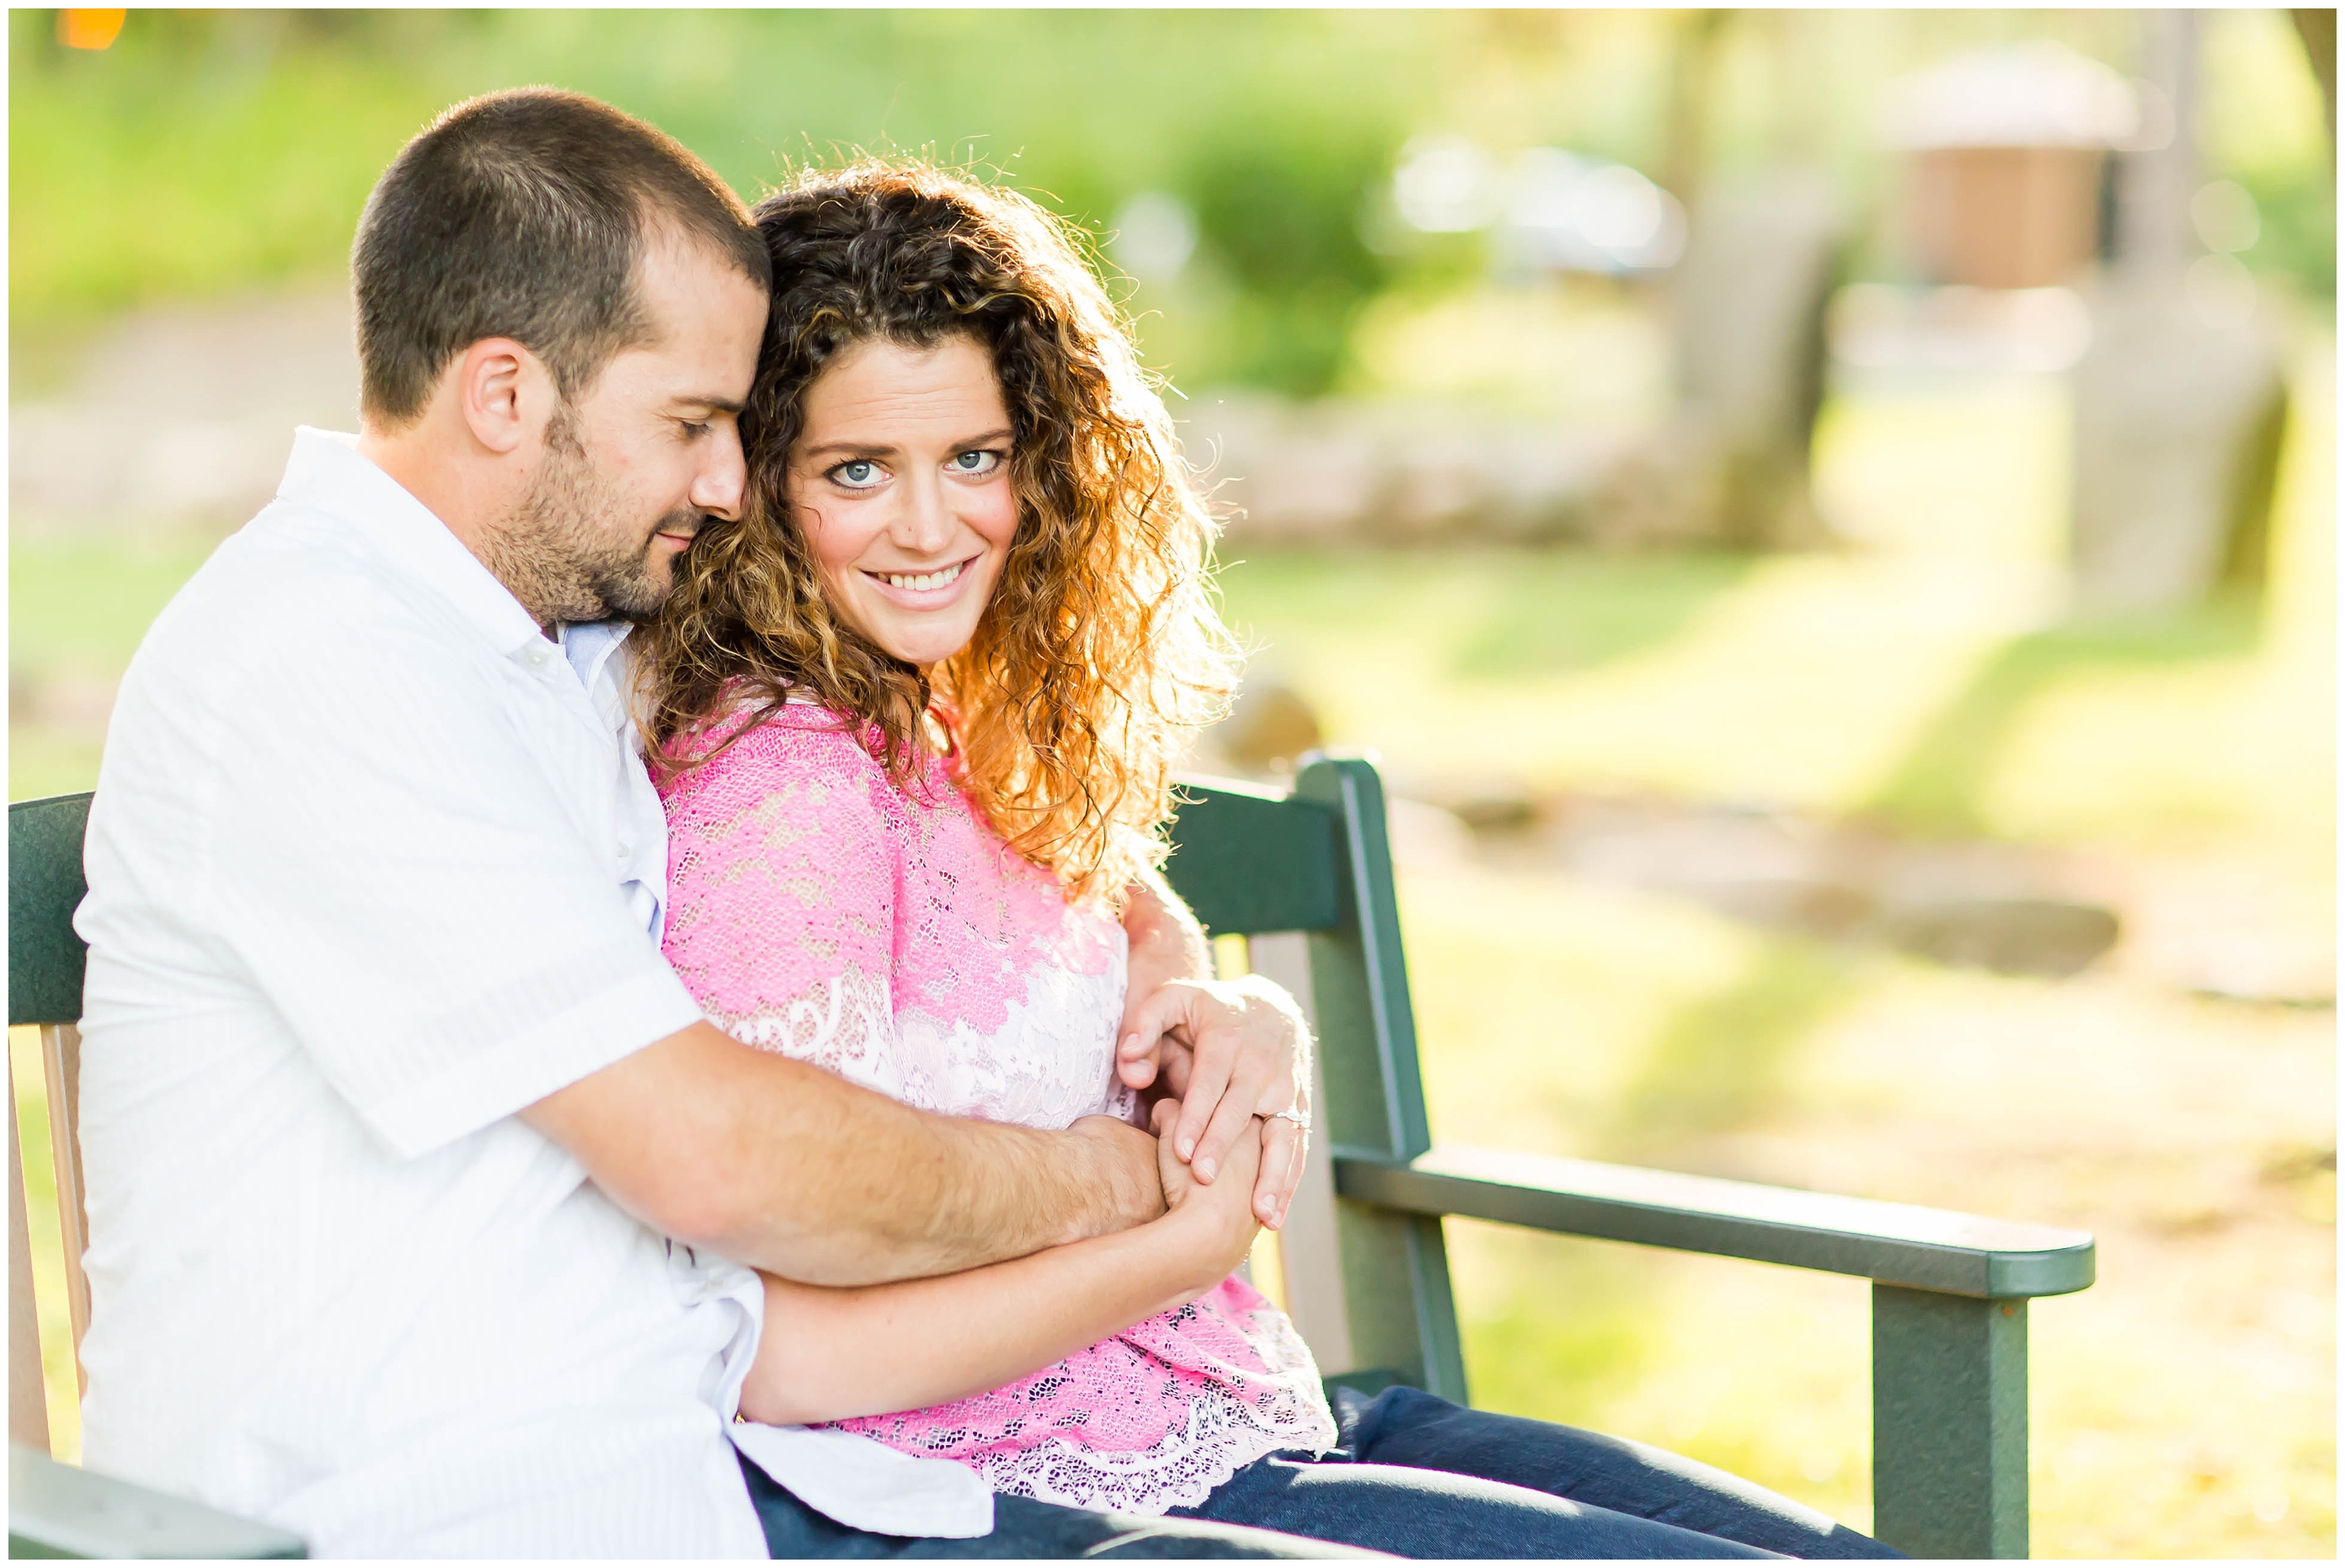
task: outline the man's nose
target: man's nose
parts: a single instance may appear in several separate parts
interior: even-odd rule
[[[728,420],[715,431],[707,460],[702,466],[688,494],[689,501],[702,511],[727,521],[739,520],[746,485],[746,460],[736,426]]]

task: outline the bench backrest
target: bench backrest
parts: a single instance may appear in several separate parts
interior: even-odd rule
[[[1370,1209],[1335,1197],[1331,1155],[1407,1159],[1429,1148],[1413,1016],[1401,949],[1380,779],[1366,760],[1315,757],[1301,769],[1291,794],[1222,781],[1186,784],[1167,876],[1212,934],[1249,936],[1253,967],[1288,986],[1311,1015],[1319,1043],[1312,1164],[1279,1241],[1290,1309],[1326,1373],[1400,1379],[1462,1401],[1467,1392],[1439,1219]],[[86,1236],[77,1140],[78,1031],[86,951],[70,921],[85,890],[81,854],[91,796],[86,793],[10,804],[9,1024],[39,1026],[64,1267],[76,1350],[88,1318],[81,1257]],[[11,1433],[15,1441],[46,1447],[20,1164],[11,1117]]]
[[[1402,950],[1381,780],[1367,760],[1316,754],[1306,759],[1287,795],[1222,781],[1186,784],[1166,875],[1213,934],[1248,936],[1254,968],[1288,986],[1310,1013],[1320,1047],[1312,1169],[1280,1239],[1291,1311],[1325,1374],[1398,1379],[1464,1403],[1467,1395],[1440,1220],[1351,1203],[1335,1195],[1329,1164],[1332,1156],[1407,1161],[1430,1148],[1414,1018]]]

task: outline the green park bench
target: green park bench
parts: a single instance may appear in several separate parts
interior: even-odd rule
[[[1452,1215],[1850,1275],[1872,1280],[1874,1531],[1882,1540],[1918,1558],[2025,1557],[2028,1547],[2026,1301],[2085,1289],[2095,1278],[2089,1235],[1939,1210],[1593,1162],[1433,1144],[1426,1122],[1377,773],[1365,761],[1313,757],[1285,795],[1220,781],[1187,784],[1169,877],[1213,935],[1247,936],[1250,966],[1288,986],[1312,1016],[1320,1044],[1313,1156],[1279,1242],[1288,1306],[1332,1383],[1369,1390],[1398,1381],[1466,1403],[1467,1393],[1440,1220]],[[48,1461],[12,1118],[11,1555],[299,1555],[290,1537]],[[72,1105],[84,952],[68,922],[83,891],[80,849],[90,797],[82,794],[10,806],[10,1023],[40,1025],[76,1343],[87,1314]]]

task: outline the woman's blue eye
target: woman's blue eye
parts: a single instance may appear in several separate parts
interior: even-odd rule
[[[876,463],[863,460],[855,460],[842,464],[833,470],[833,478],[851,487],[866,487],[877,482],[880,472]]]
[[[959,454],[949,460],[949,466],[955,471],[964,474],[982,474],[990,472],[1000,462],[1001,454],[990,450],[976,450]]]

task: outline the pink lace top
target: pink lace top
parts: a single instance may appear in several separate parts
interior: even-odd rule
[[[1125,982],[1125,935],[1111,910],[1070,903],[1054,878],[1010,851],[937,762],[909,792],[897,788],[856,737],[824,709],[794,703],[665,789],[670,835],[665,955],[712,1019],[747,1044],[788,1054],[924,1109],[1054,1129],[1097,1112],[1132,1115],[1134,1100],[1112,1072]],[[1235,1276],[1197,1301],[1139,1324],[1010,1386],[940,1406],[837,1423],[912,1454],[952,1459],[974,1468],[993,1490],[1081,1507],[1150,1514],[1201,1502],[1238,1467],[1279,1449],[1331,1447],[1336,1435],[1310,1354],[1284,1315]]]

